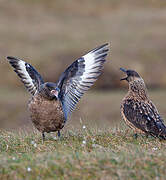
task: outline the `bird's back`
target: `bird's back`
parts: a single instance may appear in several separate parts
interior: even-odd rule
[[[125,121],[130,127],[134,129],[138,132],[149,134],[153,136],[164,138],[166,137],[166,128],[161,117],[158,112],[157,109],[153,103],[148,99],[146,101],[144,100],[140,100],[126,96],[123,100],[121,106],[121,112],[122,116]]]

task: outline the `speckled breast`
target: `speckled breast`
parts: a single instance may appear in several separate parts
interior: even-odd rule
[[[41,132],[48,132],[46,133],[57,131],[63,128],[64,126],[65,120],[61,102],[58,100],[49,100],[37,94],[31,99],[28,105],[28,108],[30,112],[31,119],[35,127]]]

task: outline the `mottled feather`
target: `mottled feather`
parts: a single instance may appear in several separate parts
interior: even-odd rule
[[[163,120],[154,104],[152,103],[147,94],[147,90],[145,84],[143,80],[136,72],[134,73],[130,73],[130,75],[128,74],[126,70],[127,78],[123,78],[129,82],[129,89],[128,93],[123,100],[121,104],[121,113],[123,118],[129,127],[130,127],[136,131],[136,132],[148,134],[157,137],[164,139],[166,139],[166,127],[164,124]]]
[[[123,103],[122,112],[125,116],[129,122],[133,124],[136,130],[138,129],[142,130],[141,131],[154,136],[162,136],[164,132],[165,134],[166,132],[166,128],[164,124],[163,125],[163,121],[152,102],[148,102],[138,101],[130,99],[125,99]]]
[[[51,101],[45,98],[39,93],[35,95],[34,95],[30,101],[28,105],[28,108],[30,112],[31,119],[37,129],[41,132],[47,132],[47,133],[61,130],[64,126],[65,120],[61,102],[58,100],[51,100]]]

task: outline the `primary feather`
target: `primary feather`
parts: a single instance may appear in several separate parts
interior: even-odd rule
[[[71,64],[60,77],[58,83],[57,82],[59,89],[60,87],[60,94],[59,96],[62,102],[63,107],[66,119],[76,107],[76,105],[85,92],[92,86],[97,79],[97,78],[101,73],[102,68],[103,70],[103,65],[105,61],[105,57],[107,56],[109,49],[109,44],[105,44],[101,46],[94,49]]]
[[[39,90],[40,85],[44,83],[44,82],[41,76],[31,65],[20,59],[14,57],[8,56],[7,58],[14,69],[14,70],[20,78],[22,82],[23,82],[28,91],[33,95]]]

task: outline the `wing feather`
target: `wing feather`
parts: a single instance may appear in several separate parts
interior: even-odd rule
[[[140,129],[146,133],[150,134],[150,135],[158,137],[165,138],[166,134],[166,128],[161,117],[160,116],[156,108],[151,101],[147,103],[143,102],[145,101],[140,102],[132,100],[126,100],[122,106],[123,106],[123,112],[128,121],[133,124],[136,128]]]
[[[41,76],[31,65],[20,59],[14,57],[8,56],[7,58],[9,62],[14,69],[14,70],[20,78],[21,80],[24,84],[27,90],[33,95],[38,91],[40,85],[44,83],[44,82]]]
[[[65,117],[67,120],[67,118],[75,108],[77,103],[83,95],[94,83],[97,79],[98,77],[101,73],[105,61],[105,57],[107,56],[109,49],[109,44],[105,44],[101,46],[96,48],[89,52],[88,53],[72,63],[65,71],[60,77],[58,83],[57,82],[59,89],[60,87],[60,94],[59,96],[62,102],[63,108],[65,113]]]

